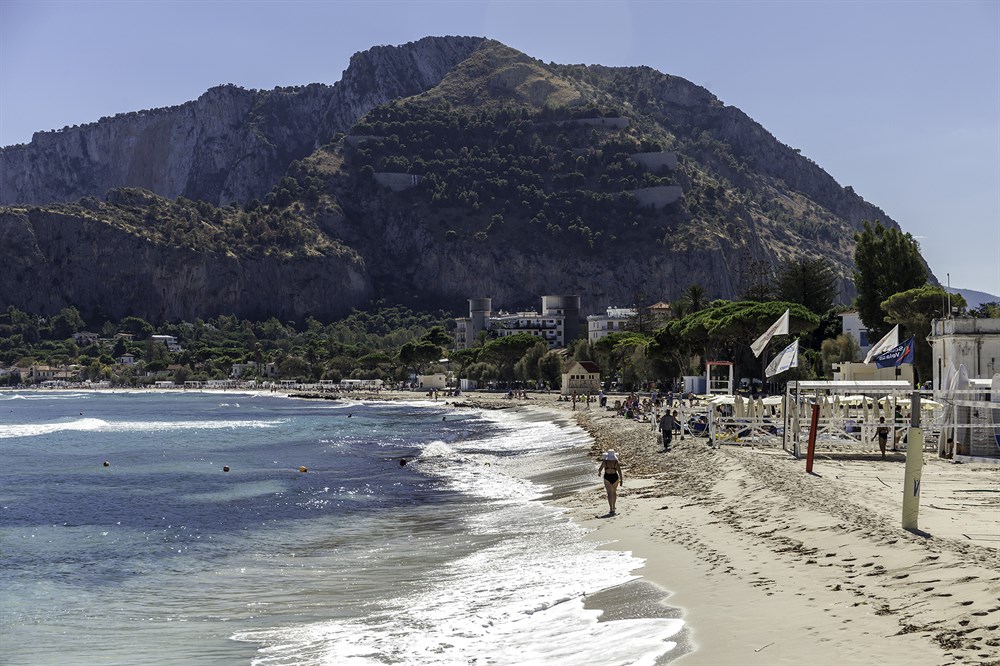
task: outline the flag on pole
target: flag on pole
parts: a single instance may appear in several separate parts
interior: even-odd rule
[[[750,345],[755,357],[759,357],[768,343],[774,335],[789,334],[789,324],[790,312],[787,308],[783,315],[776,321],[758,338]]]
[[[798,340],[796,339],[782,351],[779,355],[775,357],[767,367],[765,371],[766,377],[771,377],[797,366],[798,356]]]
[[[911,338],[899,345],[878,355],[874,359],[878,368],[884,368],[898,366],[903,363],[913,363],[914,359],[914,337]]]
[[[897,324],[877,343],[871,347],[864,361],[867,366],[875,356],[887,351],[899,345],[899,325]]]

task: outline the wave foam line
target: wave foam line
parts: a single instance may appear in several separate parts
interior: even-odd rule
[[[0,425],[0,439],[46,435],[67,431],[118,432],[154,432],[181,430],[208,430],[254,428],[273,428],[288,422],[284,419],[270,420],[185,421],[109,421],[93,418],[84,418],[71,421],[36,424],[22,424]]]

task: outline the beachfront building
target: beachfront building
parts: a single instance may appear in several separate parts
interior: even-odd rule
[[[276,378],[278,375],[278,364],[274,362],[264,364],[250,363],[237,363],[232,365],[230,373],[230,378],[235,379],[239,379],[251,372],[260,369],[260,377]]]
[[[542,312],[492,312],[492,298],[469,298],[470,317],[457,318],[454,339],[456,349],[472,348],[481,332],[494,339],[520,333],[528,333],[545,342],[550,349],[561,348],[579,336],[580,297],[572,295],[547,295],[542,297]]]
[[[899,366],[883,368],[879,368],[874,361],[867,364],[860,362],[842,362],[832,364],[834,381],[883,381],[906,380],[912,385],[913,379],[913,363],[904,363]]]
[[[599,367],[593,361],[573,361],[562,375],[562,395],[577,395],[584,396],[598,393],[601,387]]]
[[[931,345],[933,354],[933,362],[934,388],[941,389],[945,375],[945,371],[949,364],[957,369],[961,364],[965,366],[969,379],[990,379],[995,373],[1000,372],[1000,318],[979,318],[963,317],[932,320],[930,333],[927,339]]]
[[[842,321],[842,333],[853,337],[858,344],[860,349],[860,355],[862,359],[866,356],[873,342],[869,340],[867,328],[861,320],[858,311],[848,311],[840,314]]]
[[[417,375],[416,378],[417,387],[424,390],[443,390],[447,384],[447,376],[443,373],[433,373],[435,374],[423,375]]]
[[[609,334],[625,331],[629,321],[639,313],[636,308],[626,308],[608,307],[606,313],[601,315],[591,315],[587,316],[588,330],[588,341],[592,344]]]

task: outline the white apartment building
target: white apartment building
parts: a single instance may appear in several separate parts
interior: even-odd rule
[[[477,298],[469,299],[470,312],[469,317],[457,318],[454,336],[456,349],[465,349],[473,346],[479,333],[484,330],[490,337],[503,337],[520,333],[527,333],[546,343],[550,349],[561,348],[576,339],[579,333],[580,297],[571,295],[548,295],[542,297],[542,312],[492,313],[492,298]]]
[[[170,352],[178,352],[182,350],[175,336],[167,335],[152,335],[151,338],[154,341],[163,343]]]
[[[861,320],[858,312],[854,311],[849,311],[840,314],[842,321],[842,333],[851,335],[859,345],[861,359],[854,360],[860,360],[865,358],[874,341],[869,340],[867,328]]]
[[[625,330],[629,320],[638,315],[638,310],[634,308],[624,308],[608,307],[606,315],[591,315],[587,316],[588,328],[588,341],[592,344],[604,337],[613,333],[621,332]]]

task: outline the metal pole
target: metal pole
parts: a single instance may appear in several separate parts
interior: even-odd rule
[[[819,404],[813,404],[811,417],[810,430],[808,441],[806,469],[807,473],[812,474],[814,456],[815,450],[819,416],[820,408]]]

